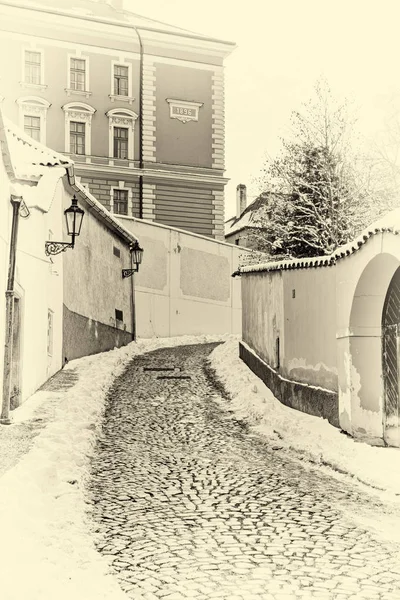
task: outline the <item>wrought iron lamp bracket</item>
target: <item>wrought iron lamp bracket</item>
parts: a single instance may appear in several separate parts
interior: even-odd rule
[[[73,248],[74,247],[74,243],[73,242],[67,243],[69,242],[59,242],[47,241],[49,242],[45,242],[45,250],[46,256],[55,255],[65,251],[69,248]]]
[[[132,268],[134,269],[122,269],[122,278],[126,278],[131,276],[135,273],[138,272],[138,269]]]

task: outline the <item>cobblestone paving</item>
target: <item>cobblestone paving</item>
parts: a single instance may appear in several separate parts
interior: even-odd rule
[[[215,345],[207,344],[158,350],[133,360],[124,374],[118,378],[110,394],[103,431],[98,440],[89,488],[91,517],[96,523],[98,549],[109,558],[122,589],[134,600],[166,599],[276,600],[310,598],[343,600],[356,599],[400,599],[400,547],[378,538],[372,530],[366,530],[350,518],[348,510],[380,510],[379,501],[349,483],[344,485],[317,469],[304,468],[296,458],[272,449],[267,440],[248,431],[245,424],[235,420],[227,402],[225,410],[216,400],[221,393],[204,368],[206,357]]]

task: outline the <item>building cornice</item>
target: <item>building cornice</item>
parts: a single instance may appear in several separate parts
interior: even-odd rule
[[[205,52],[224,58],[228,56],[237,47],[234,42],[226,41],[189,32],[176,30],[165,30],[156,26],[153,27],[137,24],[133,22],[125,22],[88,15],[79,15],[63,10],[55,9],[42,6],[37,6],[22,2],[17,2],[10,0],[0,0],[0,5],[11,8],[22,10],[26,10],[44,15],[56,16],[58,20],[63,18],[90,24],[95,23],[113,28],[124,29],[134,31],[135,29],[140,31],[145,42],[158,45],[157,43],[170,47],[177,43],[180,49],[189,49],[198,53]]]
[[[126,166],[128,167],[118,166],[101,165],[94,163],[83,163],[75,162],[75,170],[81,173],[104,173],[109,178],[120,175],[126,177],[128,173],[131,176],[138,177],[142,175],[147,178],[152,179],[164,179],[179,181],[210,184],[224,186],[229,182],[229,179],[217,174],[199,173],[188,171],[176,171],[145,167],[142,171],[139,167]]]

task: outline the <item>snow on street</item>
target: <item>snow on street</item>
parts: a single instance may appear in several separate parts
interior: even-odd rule
[[[174,339],[148,340],[106,353],[81,359],[68,364],[65,371],[74,371],[78,380],[74,385],[59,392],[40,392],[14,413],[17,422],[29,421],[33,414],[32,405],[52,403],[52,419],[34,440],[33,449],[0,478],[0,523],[3,540],[1,555],[2,567],[2,598],[9,600],[91,599],[116,600],[126,598],[113,577],[108,574],[108,563],[95,549],[86,515],[88,507],[84,493],[93,447],[102,422],[107,391],[116,377],[122,373],[127,363],[136,355],[163,347],[217,341],[222,338],[210,336],[184,337]],[[246,420],[257,432],[267,436],[274,446],[310,459],[319,465],[326,464],[390,493],[400,493],[398,469],[394,475],[399,453],[397,449],[377,448],[354,442],[324,421],[282,406],[262,383],[238,358],[237,337],[225,336],[227,342],[214,350],[210,361],[231,395],[230,409],[235,412],[236,418]],[[24,568],[24,578],[16,573],[16,565]]]

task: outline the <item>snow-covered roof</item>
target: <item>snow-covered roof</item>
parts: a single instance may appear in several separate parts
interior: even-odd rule
[[[229,45],[235,46],[234,42],[227,42],[211,38],[202,34],[197,33],[154,19],[143,16],[129,10],[123,9],[116,7],[119,3],[112,0],[58,0],[55,4],[54,0],[12,0],[10,4],[26,8],[56,12],[63,15],[93,19],[107,23],[112,23],[118,25],[131,25],[140,29],[144,29],[167,33],[171,34],[180,35],[218,42]]]
[[[122,238],[129,243],[131,243],[140,240],[128,229],[93,196],[80,182],[75,181],[72,187],[77,191],[94,210],[94,214],[104,222],[106,223],[108,227],[114,230]]]
[[[239,217],[232,217],[225,222],[225,236],[228,236],[238,232],[248,227],[256,228],[260,228],[260,224],[257,221],[257,216],[260,211],[265,205],[270,195],[269,193],[263,193],[255,199],[252,203],[248,205]]]
[[[6,151],[5,148],[7,146],[8,159],[10,160],[12,169],[16,178],[23,179],[38,178],[45,172],[44,167],[67,167],[72,165],[73,163],[70,159],[33,140],[30,136],[26,135],[22,130],[13,124],[10,120],[3,116],[3,153]]]
[[[261,272],[307,268],[326,267],[332,266],[339,260],[353,254],[357,251],[373,236],[378,234],[387,232],[396,235],[400,235],[400,208],[392,211],[379,220],[375,222],[368,227],[358,236],[355,239],[340,247],[333,253],[329,255],[314,257],[307,257],[273,262],[268,262],[246,266],[239,268],[233,275],[241,275],[242,273]]]

